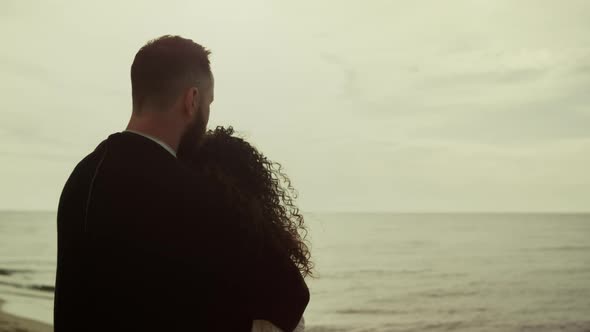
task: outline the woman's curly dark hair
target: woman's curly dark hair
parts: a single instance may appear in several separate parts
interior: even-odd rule
[[[292,186],[288,177],[283,173],[281,165],[268,159],[253,146],[243,139],[234,135],[234,130],[231,126],[227,128],[221,127],[207,131],[199,145],[188,152],[179,151],[179,158],[189,161],[190,165],[222,186],[229,201],[252,225],[248,225],[253,232],[261,236],[265,244],[289,257],[304,277],[312,274],[313,264],[310,259],[311,255],[306,239],[307,233],[303,216],[295,204],[297,193]]]

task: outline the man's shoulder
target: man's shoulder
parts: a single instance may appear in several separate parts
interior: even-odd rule
[[[104,162],[99,167],[99,181],[105,181],[111,189],[118,188],[127,192],[133,192],[140,196],[150,196],[167,201],[173,200],[188,201],[194,204],[196,200],[203,203],[216,195],[216,187],[210,179],[196,172],[153,141],[134,134],[117,133],[112,135],[104,142],[105,152]]]
[[[96,148],[79,161],[73,169],[65,185],[71,185],[78,184],[81,180],[85,179],[89,180],[93,170],[95,170],[104,152],[105,144],[105,140],[98,144]],[[89,182],[87,181],[81,181],[84,182]]]

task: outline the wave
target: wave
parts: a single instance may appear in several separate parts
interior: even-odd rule
[[[551,246],[545,247],[531,248],[521,249],[524,251],[534,251],[532,252],[541,251],[585,251],[590,252],[590,246],[586,245],[564,245],[562,246]]]
[[[336,310],[334,313],[348,315],[391,315],[414,315],[418,313],[426,315],[455,315],[461,313],[482,313],[488,311],[488,308],[480,307],[471,307],[449,308],[443,308],[417,307],[411,306],[413,307],[401,310],[397,309],[377,308],[360,308]]]
[[[421,297],[436,298],[459,297],[468,297],[475,296],[480,294],[480,292],[472,290],[446,290],[443,289],[439,290],[434,290],[421,292],[414,294]]]
[[[25,274],[32,273],[36,272],[34,270],[24,269],[10,269],[0,268],[0,276],[11,276],[17,274]]]
[[[14,282],[2,281],[0,279],[0,285],[4,286],[8,286],[13,288],[22,289],[32,290],[37,291],[50,293],[54,293],[55,289],[54,285],[32,284],[23,284]]]
[[[569,245],[565,246],[561,246],[551,247],[541,248],[541,250],[563,251],[586,251],[590,252],[590,246],[576,245]]]
[[[395,315],[406,314],[409,312],[407,311],[398,310],[390,309],[372,309],[367,308],[363,309],[346,309],[334,311],[339,314],[352,315]]]
[[[561,275],[565,274],[567,275],[590,274],[590,267],[582,266],[577,267],[573,267],[551,268],[539,268],[526,272],[527,275]]]
[[[15,295],[20,297],[31,298],[29,299],[49,300],[53,300],[54,298],[53,294],[42,293],[29,291],[19,290],[18,289],[14,290],[6,290],[2,289],[1,291],[0,289],[0,296],[3,295]]]
[[[424,275],[433,271],[430,269],[402,269],[398,270],[390,269],[371,269],[370,268],[366,269],[346,270],[337,271],[330,273],[324,273],[320,276],[323,278],[338,279],[365,278],[370,276],[375,277],[384,277],[398,275]]]
[[[434,322],[398,323],[374,324],[367,324],[360,326],[356,326],[352,325],[348,326],[336,325],[312,325],[306,326],[306,331],[313,332],[380,332],[397,331],[401,332],[448,331],[477,331],[481,330],[497,332],[513,331],[550,332],[556,331],[575,332],[590,331],[590,321],[586,320],[554,322],[524,323],[519,323],[499,322],[491,320],[479,319],[481,320],[458,320]]]

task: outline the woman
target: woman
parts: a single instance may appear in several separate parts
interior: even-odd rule
[[[228,205],[237,212],[242,222],[247,221],[247,235],[254,245],[255,258],[261,278],[269,278],[265,273],[270,265],[287,267],[279,271],[290,275],[297,274],[296,279],[272,280],[265,280],[262,287],[271,289],[274,284],[277,289],[292,289],[300,292],[293,297],[302,299],[304,309],[309,299],[309,293],[302,278],[312,274],[313,265],[310,259],[310,252],[305,240],[306,231],[303,217],[294,203],[296,194],[288,178],[281,170],[281,166],[269,160],[255,148],[243,139],[235,136],[233,128],[218,127],[207,132],[200,145],[191,149],[180,149],[179,158],[187,163],[197,172],[206,176],[220,186]],[[277,313],[272,325],[264,315],[268,312],[276,312],[281,299],[277,298],[274,303],[252,303],[253,331],[281,331],[273,325],[289,326],[281,323],[282,316],[295,314],[291,313]],[[254,299],[260,294],[260,302],[267,301],[269,296],[264,289],[255,290]],[[304,322],[302,316],[295,331],[303,331]],[[285,317],[284,321],[292,321],[293,317]]]

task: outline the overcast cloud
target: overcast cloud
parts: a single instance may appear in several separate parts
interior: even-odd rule
[[[0,157],[0,209],[55,209],[63,184],[76,163],[112,132],[124,130],[131,108],[129,70],[134,54],[147,40],[165,34],[180,34],[210,47],[216,83],[216,96],[210,126],[232,124],[273,160],[283,163],[299,192],[303,210],[488,211],[588,211],[590,190],[590,1],[511,0],[431,1],[279,1],[96,1],[0,1],[0,34],[2,41],[0,56]]]

